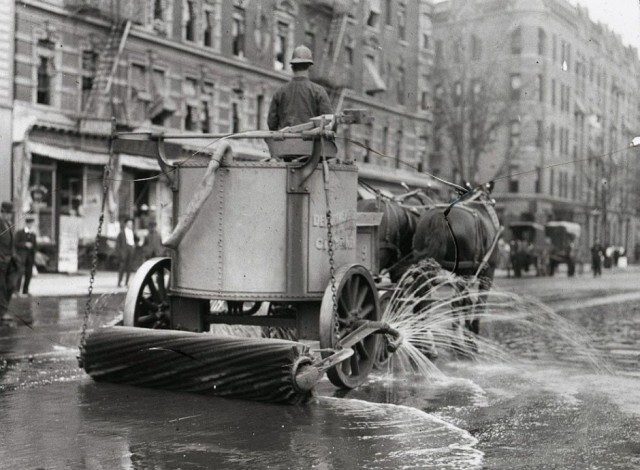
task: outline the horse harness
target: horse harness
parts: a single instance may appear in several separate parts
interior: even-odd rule
[[[475,223],[475,240],[473,252],[474,254],[473,260],[458,260],[459,254],[457,244],[457,239],[448,220],[447,222],[456,247],[455,259],[453,261],[441,260],[440,263],[443,268],[454,272],[459,269],[468,270],[476,270],[480,267],[483,258],[484,246],[482,245],[483,235],[485,235],[485,229],[480,216],[478,210],[464,205],[457,205],[456,209],[465,211],[472,216]]]

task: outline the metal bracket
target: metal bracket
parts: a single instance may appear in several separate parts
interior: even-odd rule
[[[316,169],[322,157],[322,137],[319,139],[314,139],[313,143],[312,154],[307,160],[300,164],[292,164],[288,165],[287,180],[287,193],[301,193],[305,194],[309,193],[308,189],[305,185],[307,181]]]
[[[151,135],[151,139],[155,141],[157,145],[157,160],[162,172],[168,179],[172,190],[174,192],[178,191],[178,180],[176,172],[178,171],[178,167],[174,166],[167,160],[164,136],[160,134]]]

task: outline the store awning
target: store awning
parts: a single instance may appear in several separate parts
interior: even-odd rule
[[[27,143],[27,149],[30,153],[44,156],[56,160],[83,164],[98,165],[105,165],[108,161],[108,154],[89,152],[81,150],[59,147],[39,142],[30,142]]]
[[[103,166],[108,163],[109,155],[102,153],[89,152],[82,150],[66,148],[38,142],[28,142],[27,148],[30,153],[44,156],[56,160],[82,164]],[[120,154],[120,162],[122,166],[137,169],[151,171],[160,171],[159,165],[155,159],[124,154]]]
[[[377,69],[375,64],[371,58],[365,57],[364,64],[364,88],[367,93],[374,93],[384,91],[387,89],[386,85],[384,81],[380,75]]]
[[[156,159],[144,157],[122,154],[120,154],[120,162],[122,166],[136,169],[150,171],[154,171],[159,172],[160,168]]]

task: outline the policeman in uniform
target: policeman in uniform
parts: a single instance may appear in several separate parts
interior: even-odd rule
[[[0,320],[8,320],[12,318],[7,313],[10,298],[12,294],[13,290],[9,276],[9,272],[11,267],[13,252],[13,231],[12,227],[13,205],[9,202],[2,202],[0,206]]]
[[[310,49],[305,46],[299,46],[294,49],[290,62],[293,74],[292,80],[278,89],[273,96],[268,113],[268,126],[270,130],[276,130],[308,122],[311,118],[325,114],[333,114],[333,110],[327,93],[323,87],[309,80],[309,69],[313,64],[312,53]]]

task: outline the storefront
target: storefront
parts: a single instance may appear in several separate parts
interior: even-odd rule
[[[88,254],[96,235],[103,194],[103,169],[109,158],[107,153],[98,153],[71,147],[60,147],[48,143],[31,140],[25,144],[31,164],[27,195],[27,199],[23,204],[23,211],[34,214],[40,250],[46,260],[47,269],[57,270],[61,235],[61,218],[65,221],[72,220],[78,228],[78,256],[81,266],[86,266]],[[119,221],[126,217],[139,218],[143,209],[147,209],[145,216],[155,218],[162,232],[170,229],[171,219],[164,207],[171,206],[171,193],[163,179],[157,177],[160,168],[154,159],[121,154],[117,156],[117,167],[114,178],[109,187],[112,204],[108,204],[103,232],[107,245],[113,247],[119,228]]]

